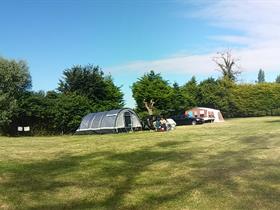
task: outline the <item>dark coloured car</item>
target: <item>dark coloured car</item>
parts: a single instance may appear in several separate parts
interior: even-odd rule
[[[171,118],[176,122],[177,126],[182,125],[191,125],[202,124],[204,123],[204,119],[202,118],[196,117],[192,117],[182,114],[180,115],[172,116]]]

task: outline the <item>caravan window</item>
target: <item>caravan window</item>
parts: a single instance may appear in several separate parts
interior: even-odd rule
[[[204,110],[200,110],[200,117],[204,117]]]

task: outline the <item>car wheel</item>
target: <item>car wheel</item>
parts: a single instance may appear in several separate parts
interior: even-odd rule
[[[196,120],[192,121],[192,125],[196,125],[198,123],[195,121]]]

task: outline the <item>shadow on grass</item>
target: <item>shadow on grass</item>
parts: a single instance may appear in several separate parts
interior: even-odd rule
[[[58,159],[38,162],[27,164],[12,164],[8,166],[0,168],[0,177],[8,176],[7,180],[1,184],[0,194],[4,195],[12,205],[14,209],[77,209],[100,208],[112,209],[117,208],[122,208],[122,202],[124,198],[135,186],[135,177],[145,171],[149,166],[158,162],[180,162],[186,158],[191,159],[191,154],[187,152],[182,153],[173,151],[151,151],[148,147],[144,149],[125,153],[114,153],[108,152],[94,153],[81,156],[63,156]],[[100,201],[88,198],[86,199],[71,200],[63,199],[61,200],[54,198],[46,203],[39,200],[44,199],[45,194],[49,195],[67,187],[75,187],[84,189],[98,187],[101,189],[108,189],[112,191],[106,198]],[[86,177],[77,177],[77,172],[85,171],[90,174]],[[28,196],[31,202],[26,202],[26,194]],[[122,177],[121,182],[114,178]],[[66,177],[64,180],[59,177]]]
[[[266,120],[268,121],[264,121],[267,123],[280,123],[280,120]]]
[[[280,146],[280,141],[275,140],[279,138],[279,134],[273,134],[267,133],[269,134],[264,134],[261,136],[249,136],[241,138],[240,141],[243,145],[244,144],[248,146],[247,150],[253,149],[251,150],[262,149],[270,149],[272,145],[273,146]]]
[[[8,177],[1,185],[0,194],[4,195],[13,209],[116,209],[147,209],[156,208],[160,205],[172,202],[179,202],[183,198],[188,198],[190,203],[195,190],[204,193],[208,198],[227,199],[223,196],[229,194],[237,200],[232,208],[258,208],[256,201],[262,203],[262,208],[276,209],[280,204],[280,189],[272,187],[279,183],[279,161],[270,161],[252,158],[256,149],[266,148],[269,136],[255,137],[251,136],[239,140],[244,147],[237,151],[228,150],[213,154],[204,154],[203,158],[199,149],[193,149],[177,150],[181,145],[189,142],[171,141],[158,143],[155,147],[146,147],[139,150],[127,152],[99,152],[77,156],[65,155],[57,159],[26,164],[14,164],[0,167],[0,177]],[[85,197],[70,198],[66,196],[61,198],[54,196],[58,191],[68,187],[77,188],[85,191],[90,190],[99,191],[105,195],[100,198],[95,197],[89,192]],[[236,179],[241,178],[246,184],[246,190]],[[128,196],[135,196],[131,202],[127,202]],[[52,198],[44,202],[45,195]],[[26,200],[28,194],[31,203]]]
[[[161,142],[156,145],[160,147],[165,147],[169,148],[172,147],[176,147],[183,144],[189,143],[192,141],[163,141],[165,142]]]

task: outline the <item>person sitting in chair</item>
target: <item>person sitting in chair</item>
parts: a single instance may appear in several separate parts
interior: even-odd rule
[[[153,126],[154,124],[155,131],[160,131],[161,127],[161,124],[159,118],[157,118],[155,122],[154,120]]]
[[[167,129],[167,121],[162,117],[161,116],[160,123],[160,124],[162,131],[166,131]]]

